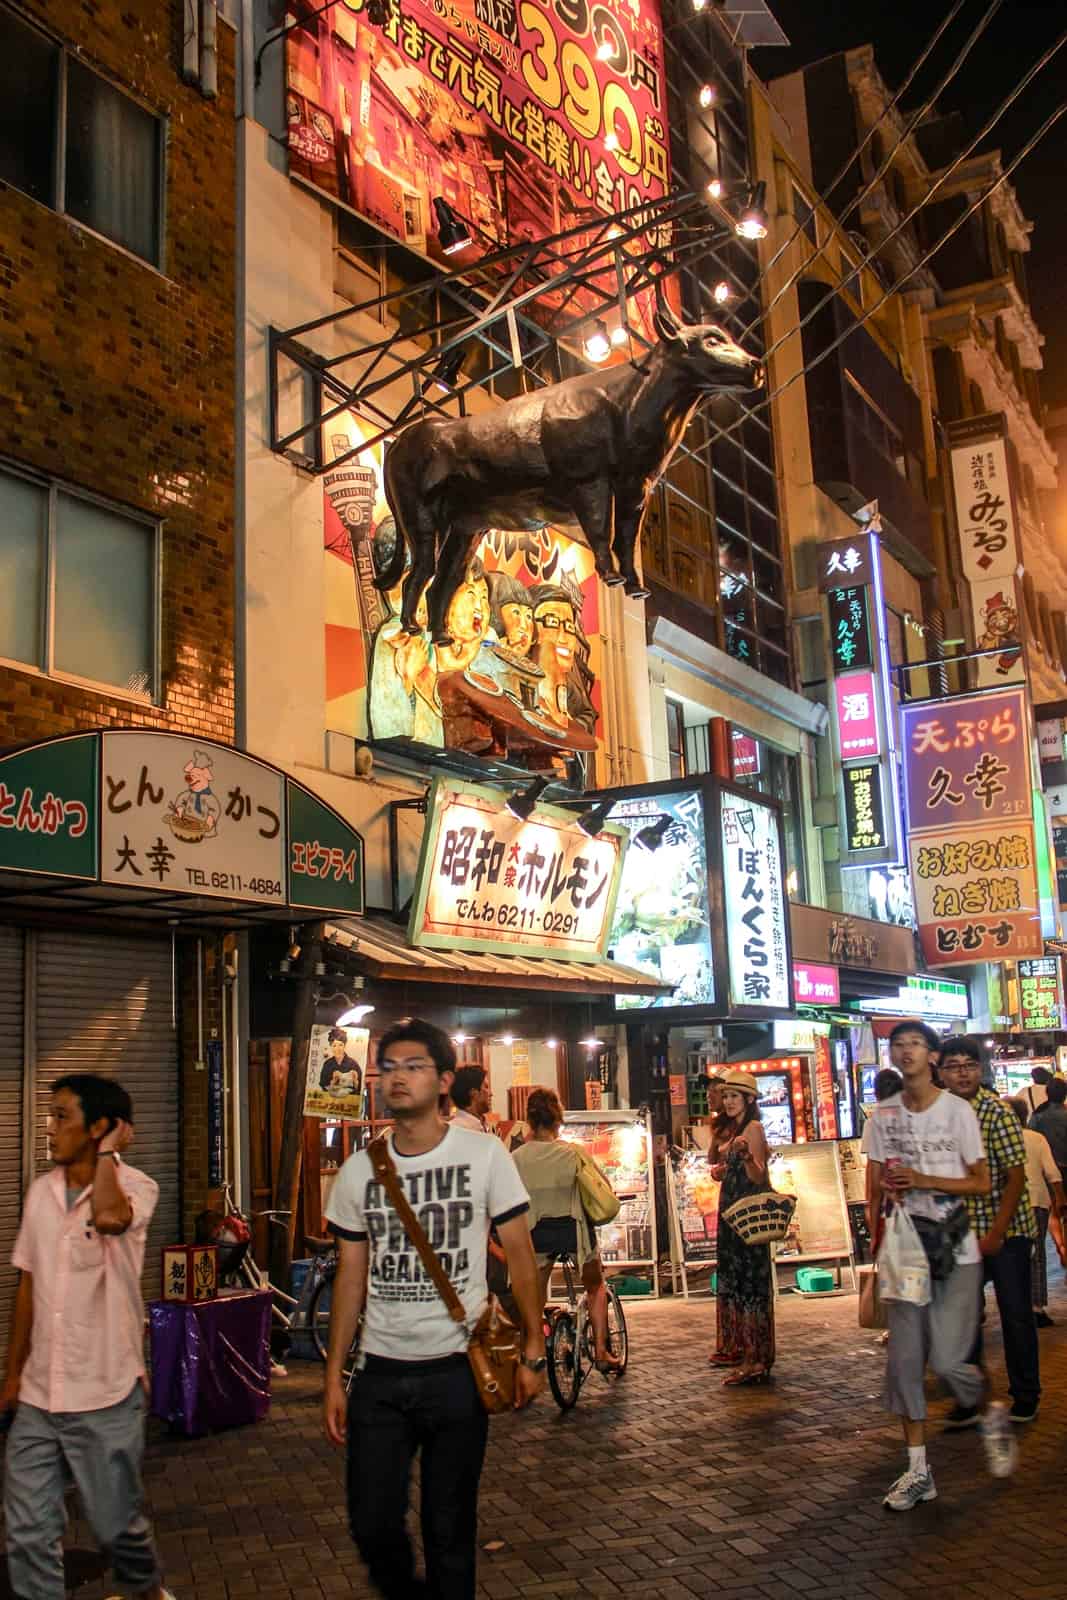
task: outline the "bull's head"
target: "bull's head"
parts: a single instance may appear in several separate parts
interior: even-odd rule
[[[705,392],[748,392],[762,387],[764,379],[763,369],[759,359],[735,344],[725,330],[715,324],[685,324],[678,321],[665,299],[660,297],[654,322],[659,339],[669,352],[683,359],[695,385]]]

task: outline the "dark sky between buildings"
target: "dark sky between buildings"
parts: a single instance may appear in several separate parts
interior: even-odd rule
[[[753,67],[767,80],[836,51],[872,43],[883,77],[894,90],[902,81],[951,6],[948,0],[893,0],[876,6],[859,0],[767,0],[791,46],[753,52]],[[1067,405],[1067,119],[1065,115],[1021,164],[1012,177],[1024,212],[1034,223],[1027,265],[1035,318],[1046,337],[1042,389],[1048,406]],[[960,111],[973,138],[1032,65],[1067,26],[1067,8],[1061,0],[1051,3],[1005,0],[938,103],[943,111]],[[1067,44],[1006,113],[981,148],[1000,148],[1006,164],[1067,95]],[[916,109],[932,91],[987,8],[987,0],[969,0],[910,89],[902,109]]]

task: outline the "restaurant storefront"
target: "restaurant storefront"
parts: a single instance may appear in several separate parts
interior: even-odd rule
[[[136,1124],[135,1158],[160,1184],[159,1203],[150,1228],[145,1283],[155,1296],[160,1247],[180,1239],[211,1190],[230,1178],[239,1190],[244,1159],[237,1042],[243,978],[239,960],[241,932],[260,922],[289,922],[319,908],[341,914],[363,909],[362,840],[310,791],[275,769],[229,746],[199,738],[133,729],[110,729],[58,737],[0,754],[0,1108],[6,1119],[0,1211],[0,1325],[6,1328],[17,1275],[6,1265],[19,1221],[22,1193],[48,1160],[47,1130],[50,1084],[60,1074],[84,1070],[118,1077],[133,1096]]]

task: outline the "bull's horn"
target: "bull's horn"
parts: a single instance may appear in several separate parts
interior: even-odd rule
[[[666,298],[661,279],[656,278],[654,287],[656,304],[654,324],[658,337],[665,342],[670,342],[680,337],[683,331],[683,325],[679,322]]]

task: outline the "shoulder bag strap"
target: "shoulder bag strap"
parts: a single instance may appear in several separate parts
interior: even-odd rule
[[[376,1177],[385,1189],[409,1240],[416,1249],[423,1266],[445,1304],[450,1316],[456,1323],[466,1323],[467,1313],[456,1291],[428,1239],[403,1191],[396,1168],[389,1151],[386,1136],[381,1134],[366,1147]]]

